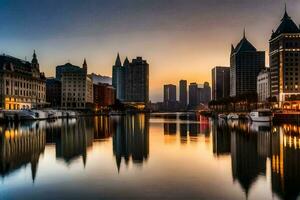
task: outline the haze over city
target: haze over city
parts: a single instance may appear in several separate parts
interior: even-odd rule
[[[180,1],[154,0],[150,1],[136,0],[109,1],[97,0],[82,1],[74,0],[56,1],[42,1],[35,0],[21,1],[1,0],[0,15],[2,22],[0,29],[0,41],[1,45],[0,52],[14,56],[30,60],[34,48],[39,58],[41,71],[45,72],[47,76],[53,76],[55,72],[55,66],[69,61],[76,65],[81,65],[85,57],[89,66],[88,71],[111,76],[112,68],[118,51],[123,61],[126,55],[131,59],[138,55],[143,56],[148,62],[150,66],[150,101],[161,101],[162,93],[162,84],[167,83],[178,84],[179,79],[186,79],[190,82],[198,82],[211,81],[211,68],[217,65],[229,66],[230,43],[236,44],[241,38],[245,26],[247,38],[260,50],[266,51],[266,65],[268,65],[268,43],[272,30],[276,28],[283,14],[284,0],[253,0],[249,1],[243,0],[236,1],[230,0],[206,0],[196,1],[190,0]],[[296,22],[300,23],[300,2],[295,0],[286,1],[289,14]]]

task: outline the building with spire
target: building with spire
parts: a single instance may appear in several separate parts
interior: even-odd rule
[[[117,99],[118,99],[124,103],[129,104],[136,106],[140,108],[144,107],[149,101],[149,65],[146,60],[143,60],[142,57],[138,57],[130,62],[127,57],[122,66],[121,61],[119,54],[118,55],[114,65],[112,75],[113,73],[112,81],[113,85],[116,89],[116,94]]]
[[[125,99],[125,64],[128,65],[129,65],[129,62],[127,58],[126,58],[124,62],[124,66],[122,66],[120,57],[118,52],[118,54],[115,63],[113,67],[112,78],[112,84],[113,86],[116,90],[116,98],[121,101],[124,101]]]
[[[271,37],[269,41],[269,52],[270,66],[271,88],[271,96],[276,97],[277,101],[282,102],[287,100],[293,95],[299,95],[300,93],[299,83],[300,79],[300,73],[299,69],[300,65],[300,29],[291,18],[288,14],[285,5],[285,11],[280,23],[276,31],[272,31]]]
[[[33,56],[31,63],[27,61],[23,60],[10,56],[4,54],[0,56],[0,102],[1,108],[13,110],[18,109],[28,109],[42,107],[46,104],[46,92],[45,77],[44,73],[40,72],[38,59],[35,50]]]
[[[93,107],[93,83],[91,78],[87,74],[87,63],[85,58],[82,67],[76,66],[69,63],[64,64],[66,65],[56,66],[56,78],[61,81],[61,107],[64,109],[84,109]]]
[[[245,30],[244,31],[243,37],[236,47],[232,46],[231,45],[230,66],[230,96],[234,97],[244,94],[256,93],[257,87],[257,77],[260,71],[265,68],[265,51],[259,51],[250,43],[246,37]]]

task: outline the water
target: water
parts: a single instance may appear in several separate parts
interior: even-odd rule
[[[213,121],[207,118],[194,115],[174,115],[170,114],[150,116],[141,115],[118,117],[107,117],[81,118],[77,120],[58,120],[54,122],[38,122],[0,127],[0,172],[1,176],[0,187],[0,199],[114,199],[118,198],[127,199],[159,199],[163,198],[196,199],[296,199],[300,190],[300,126],[289,125],[275,126],[264,124],[231,123],[227,125]]]

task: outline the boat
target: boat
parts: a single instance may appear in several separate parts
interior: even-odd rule
[[[225,114],[218,114],[218,119],[227,119],[227,115]]]
[[[238,120],[239,119],[239,115],[235,113],[230,113],[229,115],[228,113],[227,119],[230,120]]]
[[[251,120],[251,121],[258,122],[271,122],[273,118],[273,112],[272,114],[271,110],[267,109],[262,109],[258,110],[255,110],[251,112],[250,112],[249,116]]]

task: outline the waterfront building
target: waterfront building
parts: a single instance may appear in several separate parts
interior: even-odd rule
[[[166,85],[164,85],[164,100],[165,104],[167,102],[176,102],[176,85],[170,84]]]
[[[146,60],[143,60],[142,57],[137,57],[136,59],[132,59],[132,62],[127,64],[127,65],[128,66],[124,65],[125,69],[125,101],[128,103],[145,104],[143,105],[148,104],[149,100],[149,65]]]
[[[46,79],[44,73],[40,72],[38,60],[35,52],[34,51],[32,60],[30,64],[30,62],[6,55],[0,55],[0,102],[1,108],[6,109],[26,109],[37,108],[45,106],[46,102],[46,86],[45,81]]]
[[[258,51],[247,39],[244,31],[244,35],[242,39],[235,48],[232,46],[230,58],[230,96],[234,97],[244,94],[256,93],[257,87],[257,77],[259,73],[265,66],[265,51]]]
[[[218,100],[229,97],[230,95],[230,67],[227,67],[217,66],[212,69],[212,99],[214,100]]]
[[[300,31],[299,27],[298,27],[287,13],[286,9],[280,24],[274,33],[274,30],[269,41],[270,77],[271,75],[271,96],[277,98],[277,101],[281,102],[287,100],[291,96],[300,94],[299,82],[300,78],[300,70],[299,72],[300,64]]]
[[[132,59],[132,62],[129,62],[128,58],[126,58],[122,66],[119,54],[118,55],[115,64],[113,67],[113,75],[112,79],[113,85],[116,88],[117,98],[124,103],[129,104],[135,106],[139,108],[144,108],[149,102],[149,65],[146,60],[143,60],[142,57],[137,57],[136,59]]]
[[[115,102],[115,88],[108,84],[100,83],[96,84],[94,84],[93,87],[94,103],[97,110],[100,109],[106,108],[109,106],[113,105]]]
[[[267,101],[267,100],[270,96],[270,72],[268,68],[260,72],[257,78],[257,88],[258,100],[259,102],[263,102]]]
[[[179,101],[181,108],[186,108],[187,104],[187,81],[185,80],[180,80],[179,85]]]
[[[114,66],[113,65],[112,80],[112,84],[113,86],[116,90],[116,98],[121,101],[124,101],[125,99],[125,69],[124,65],[128,66],[129,64],[129,60],[126,58],[124,62],[124,64],[122,67],[121,60],[119,55],[118,53]]]
[[[62,90],[61,85],[61,81],[53,77],[51,77],[46,79],[46,100],[49,104],[50,107],[57,107],[55,108],[61,107],[61,92]]]
[[[69,63],[64,64],[66,65],[57,66],[60,72],[62,72],[59,76],[61,79],[62,90],[61,107],[65,109],[80,109],[91,108],[93,103],[93,84],[91,78],[87,76],[87,64],[85,58],[84,60],[83,67],[76,66]],[[56,76],[57,78],[57,73]]]

